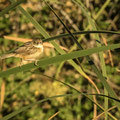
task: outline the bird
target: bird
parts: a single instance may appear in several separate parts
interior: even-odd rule
[[[40,59],[42,54],[43,54],[44,49],[42,40],[41,40],[38,38],[33,38],[35,39],[31,39],[33,40],[25,43],[21,46],[20,46],[11,52],[3,55],[1,56],[0,57],[1,60],[4,59],[12,57],[16,57],[21,59],[21,62],[20,67],[22,65],[23,61],[34,61],[36,66],[37,65],[39,65],[37,63],[39,59]]]

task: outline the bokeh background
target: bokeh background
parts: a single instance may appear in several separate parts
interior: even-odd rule
[[[71,93],[75,93],[74,90],[54,80],[44,76],[38,73],[41,73],[73,85],[77,89],[83,92],[93,93],[95,91],[90,83],[82,76],[67,62],[61,62],[63,63],[58,63],[32,70],[11,75],[5,78],[0,78],[1,96],[0,117],[4,116],[14,111],[19,109],[24,106],[28,105],[36,101],[41,100],[47,97],[63,94]],[[47,101],[41,104],[37,105],[26,111],[17,115],[16,117],[12,118],[12,120],[45,120],[49,118],[54,114],[59,111],[58,115],[53,118],[55,120],[92,120],[94,112],[93,107],[93,103],[85,97],[80,95],[81,96],[67,97],[63,97]],[[29,20],[23,15],[21,13],[18,9],[14,9],[0,18],[0,55],[7,52],[12,50],[17,47],[23,44],[22,42],[18,42],[9,40],[4,38],[4,36],[8,36],[24,38],[33,38],[39,36],[42,40],[43,37],[35,28]],[[104,1],[98,0],[82,0],[83,3],[88,10],[90,15],[95,21],[99,30],[118,31],[120,30],[120,0],[108,0]],[[78,6],[70,0],[51,0],[49,3],[66,25],[71,32],[77,31],[81,31],[90,30],[88,21]],[[28,0],[28,1],[20,5],[28,11],[37,22],[42,25],[51,36],[55,36],[66,32],[65,28],[61,24],[59,21],[46,5],[40,0]],[[104,55],[107,70],[108,80],[109,85],[112,87],[120,98],[120,63],[120,49],[115,49],[117,50],[111,51],[111,57],[106,51]],[[103,86],[100,81],[96,76],[94,72],[88,64],[85,58],[81,58],[81,65],[88,76],[95,82],[102,94],[104,90]],[[75,37],[79,39],[81,45],[85,48],[92,48],[96,46],[96,42],[92,34],[88,34],[86,35],[82,35]],[[6,70],[14,67],[19,66],[20,62],[19,58],[10,58],[0,62],[0,71]],[[70,37],[66,37],[55,41],[66,48],[71,52],[77,50],[77,48],[74,44]],[[100,35],[103,45],[106,40],[108,44],[117,43],[119,42],[119,35],[102,34]],[[55,56],[59,54],[55,49],[50,48],[46,51],[47,56],[43,56],[46,57]],[[2,0],[0,2],[0,11],[4,9],[10,5],[10,1]],[[98,68],[100,68],[100,61],[98,55],[94,54],[95,55],[91,56]],[[120,115],[119,111],[115,108],[109,112],[117,118],[120,119]],[[102,107],[104,101],[102,97],[96,97],[97,101]],[[109,108],[114,105],[113,101],[109,101]],[[99,114],[102,112],[99,108],[96,113]],[[100,119],[100,120],[104,120],[104,114]],[[78,62],[75,60],[76,64]],[[4,101],[1,100],[4,99]]]

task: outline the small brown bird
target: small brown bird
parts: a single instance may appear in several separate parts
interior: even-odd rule
[[[22,62],[21,60],[21,64],[23,61],[35,61],[35,65],[37,65],[37,61],[38,61],[42,54],[44,49],[43,45],[42,40],[41,40],[37,38],[35,39],[31,40],[33,41],[27,42],[13,51],[13,52],[6,54],[5,54],[1,56],[0,55],[0,59],[5,59],[11,57],[16,57],[21,58]]]

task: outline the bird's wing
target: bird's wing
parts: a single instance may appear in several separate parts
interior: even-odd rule
[[[29,42],[25,43],[25,44],[21,46],[16,49],[15,49],[14,53],[18,54],[22,54],[22,55],[26,54],[30,54],[30,51],[32,48],[33,47],[31,42]]]

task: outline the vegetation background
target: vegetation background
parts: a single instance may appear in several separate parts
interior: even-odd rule
[[[82,92],[92,93],[96,93],[95,89],[89,81],[84,76],[79,73],[67,62],[63,62],[61,63],[57,63],[24,72],[20,72],[16,74],[5,77],[0,77],[1,94],[0,105],[0,116],[1,118],[12,112],[17,110],[34,102],[52,96],[71,93],[72,94],[77,92],[67,86],[47,77],[43,76],[42,74],[52,77],[69,84],[73,85],[74,87]],[[61,97],[54,99],[46,101],[38,105],[36,105],[30,109],[15,116],[12,120],[44,120],[48,119],[53,115],[58,112],[60,112],[52,119],[57,120],[91,120],[103,112],[99,108],[95,109],[95,107],[92,102],[88,100],[85,96],[80,95],[80,96]],[[41,37],[43,40],[43,36],[37,31],[32,23],[21,13],[19,9],[15,9],[10,11],[6,14],[0,17],[0,54],[7,53],[5,52],[10,51],[24,43],[12,41],[4,38],[4,36],[10,36],[24,38],[33,38],[37,36]],[[104,1],[98,0],[81,0],[82,2],[89,11],[89,13],[96,23],[99,30],[119,31],[120,27],[120,16],[119,12],[120,8],[120,0],[108,0]],[[49,3],[65,24],[71,32],[77,31],[81,31],[90,30],[88,20],[83,13],[80,8],[75,3],[70,0],[51,0]],[[29,12],[32,16],[51,36],[55,36],[66,32],[65,28],[62,25],[59,21],[51,11],[42,1],[38,0],[29,0],[26,2],[21,4],[22,7]],[[111,52],[105,52],[104,56],[109,85],[113,88],[119,98],[120,96],[120,61],[120,57],[119,48]],[[84,71],[89,78],[92,79],[102,94],[104,93],[104,89],[102,84],[95,74],[84,57],[84,58],[81,58],[81,65]],[[77,36],[77,38],[85,49],[92,48],[96,46],[96,41],[94,38],[94,34],[83,35]],[[4,71],[10,68],[14,67],[19,66],[20,62],[19,58],[10,58],[0,62],[0,71]],[[55,41],[60,45],[68,49],[68,52],[70,52],[78,50],[77,47],[71,39],[70,37],[66,37]],[[99,36],[103,41],[100,42],[103,44],[107,41],[108,44],[115,43],[119,43],[119,36],[114,34],[103,34]],[[45,57],[55,56],[59,54],[55,49],[50,48],[45,51]],[[100,59],[97,53],[91,56],[97,67],[101,69]],[[0,0],[0,12],[12,3],[11,2],[4,0]],[[120,114],[117,108],[115,107],[109,112],[115,117],[114,119],[120,119]],[[93,97],[94,101],[98,102],[104,108],[104,97]],[[109,109],[115,104],[110,99],[108,106]],[[99,118],[100,120],[104,120],[104,113]],[[74,60],[75,61],[78,65],[78,61]],[[108,120],[113,119],[109,117]]]

